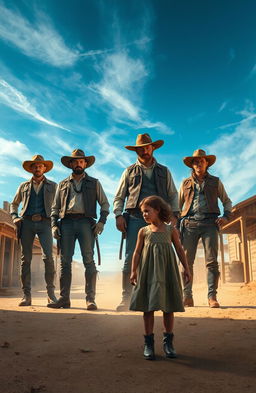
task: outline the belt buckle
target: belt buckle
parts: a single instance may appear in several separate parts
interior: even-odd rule
[[[42,216],[39,214],[33,214],[31,218],[33,222],[40,222],[42,220]]]

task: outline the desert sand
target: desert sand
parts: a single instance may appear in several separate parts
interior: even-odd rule
[[[245,284],[222,284],[219,290],[220,309],[210,309],[206,302],[206,289],[204,285],[195,287],[195,307],[187,309],[184,313],[177,313],[175,320],[175,345],[178,355],[178,359],[165,359],[162,349],[162,320],[160,311],[156,313],[155,323],[156,361],[147,361],[143,359],[143,333],[142,314],[133,312],[119,313],[114,311],[120,299],[120,274],[102,275],[98,279],[97,302],[99,310],[95,312],[85,311],[83,286],[72,286],[72,309],[53,310],[46,307],[46,290],[33,290],[33,306],[23,308],[17,306],[21,293],[6,294],[0,297],[0,392],[5,393],[72,393],[102,393],[124,393],[137,392],[158,393],[180,392],[185,393],[218,392],[247,393],[256,391],[255,318],[256,308],[256,283]]]

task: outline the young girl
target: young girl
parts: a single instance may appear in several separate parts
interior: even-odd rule
[[[172,345],[173,338],[174,312],[180,312],[184,311],[180,278],[172,243],[183,266],[185,279],[189,281],[191,277],[185,255],[179,239],[179,235],[178,231],[166,222],[170,222],[171,212],[169,206],[162,198],[155,196],[151,196],[141,200],[140,207],[144,219],[149,225],[140,229],[138,235],[136,247],[133,255],[132,268],[130,279],[131,284],[135,286],[131,299],[130,310],[139,311],[144,311],[145,344],[144,347],[144,355],[145,359],[151,360],[155,359],[154,348],[154,336],[153,332],[154,322],[154,311],[163,310],[163,322],[165,330],[163,337],[163,347],[166,357],[171,358],[176,358],[176,353]],[[137,269],[139,266],[139,274],[137,279]]]

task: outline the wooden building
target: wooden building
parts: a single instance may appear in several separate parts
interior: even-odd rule
[[[221,263],[223,279],[223,282],[226,282],[225,275],[227,264],[230,269],[235,266],[239,267],[239,263],[242,271],[242,276],[241,281],[247,283],[250,281],[256,280],[256,195],[255,195],[237,204],[233,208],[231,221],[222,228],[220,237],[221,239],[220,246],[221,244]],[[223,247],[223,234],[227,234],[229,260],[228,265],[225,261],[225,257]]]

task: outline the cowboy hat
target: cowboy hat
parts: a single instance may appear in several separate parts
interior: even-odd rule
[[[31,173],[32,173],[32,165],[37,163],[42,164],[44,164],[46,168],[45,173],[49,171],[53,168],[53,162],[49,160],[44,160],[44,157],[41,155],[34,155],[31,160],[24,161],[22,165],[25,170]]]
[[[129,150],[136,151],[137,148],[146,146],[151,145],[156,149],[160,148],[164,143],[164,141],[162,140],[158,140],[154,142],[152,142],[152,140],[149,134],[145,133],[146,134],[138,134],[136,141],[136,145],[132,146],[125,146],[125,148]]]
[[[87,168],[93,165],[95,161],[95,157],[93,156],[85,156],[83,150],[79,149],[75,149],[71,154],[71,156],[63,156],[61,159],[62,164],[67,167],[70,168],[70,162],[74,159],[84,159],[87,163]]]
[[[214,155],[206,155],[206,153],[205,151],[201,149],[198,149],[193,152],[193,156],[184,157],[183,160],[183,161],[188,167],[192,168],[193,160],[196,158],[204,158],[206,159],[208,163],[208,167],[209,167],[214,164],[216,160],[216,156]]]

